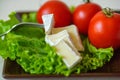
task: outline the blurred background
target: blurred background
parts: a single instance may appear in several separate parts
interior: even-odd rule
[[[34,11],[37,11],[42,4],[48,0],[0,0],[0,19],[7,19],[8,18],[8,14],[12,11],[32,11],[30,10]],[[100,5],[104,8],[105,7],[109,7],[113,9],[120,9],[119,4],[120,4],[120,0],[91,0],[91,1],[96,3]],[[75,6],[79,5],[77,4],[82,4],[83,2],[83,0],[60,0],[62,1],[66,3],[67,3],[68,6],[74,5]]]

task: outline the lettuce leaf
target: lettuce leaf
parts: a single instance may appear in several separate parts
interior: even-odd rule
[[[39,38],[41,39],[35,38],[30,38],[25,36],[17,35],[9,33],[6,38],[5,41],[6,39],[7,45],[7,49],[6,54],[10,55],[8,57],[12,60],[16,60],[16,62],[26,71],[24,72],[28,72],[32,74],[54,74],[56,69],[59,67],[59,68],[66,67],[62,62],[62,61],[61,57],[57,56],[55,49],[53,48],[49,45],[45,43],[44,37]]]
[[[0,34],[1,34],[7,31],[8,30],[14,25],[19,23],[19,21],[16,17],[16,12],[11,12],[9,15],[9,20],[5,21],[4,20],[0,20]]]
[[[22,22],[37,22],[36,17],[36,12],[32,12],[28,14],[26,13],[23,14],[21,20],[22,18]]]
[[[87,37],[83,42],[85,49],[85,50],[82,55],[83,55],[83,59],[81,63],[82,67],[84,67],[83,70],[84,71],[94,70],[98,68],[98,67],[102,67],[106,62],[110,61],[111,57],[112,59],[113,53],[114,52],[112,47],[106,48],[100,48],[98,49],[91,44],[88,39]]]

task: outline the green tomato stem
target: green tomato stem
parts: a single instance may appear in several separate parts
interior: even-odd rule
[[[108,8],[105,8],[102,10],[104,14],[108,17],[112,17],[113,15],[113,10],[112,9],[107,7]]]

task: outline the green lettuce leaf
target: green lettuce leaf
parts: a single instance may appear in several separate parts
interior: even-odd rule
[[[85,68],[82,70],[86,71],[84,70],[88,71],[89,70],[94,70],[98,68],[98,67],[102,67],[106,62],[110,61],[111,57],[112,59],[113,53],[114,52],[112,47],[106,48],[100,48],[98,49],[91,44],[88,39],[87,37],[83,42],[85,49],[85,50],[82,55],[83,55],[83,59],[81,65]]]
[[[1,34],[7,31],[8,30],[14,25],[19,23],[19,21],[16,17],[16,12],[11,12],[9,15],[9,20],[3,21],[5,20],[0,20],[0,34]]]
[[[27,13],[23,14],[21,20],[22,18],[22,22],[37,22],[36,17],[36,12],[32,12],[28,14]]]

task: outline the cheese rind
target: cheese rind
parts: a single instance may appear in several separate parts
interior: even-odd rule
[[[84,51],[84,47],[83,47],[81,39],[76,26],[75,25],[71,25],[69,26],[64,27],[60,28],[62,27],[58,28],[52,28],[52,34],[55,34],[63,30],[67,30],[71,38],[73,43],[77,49],[77,50],[82,51]]]

